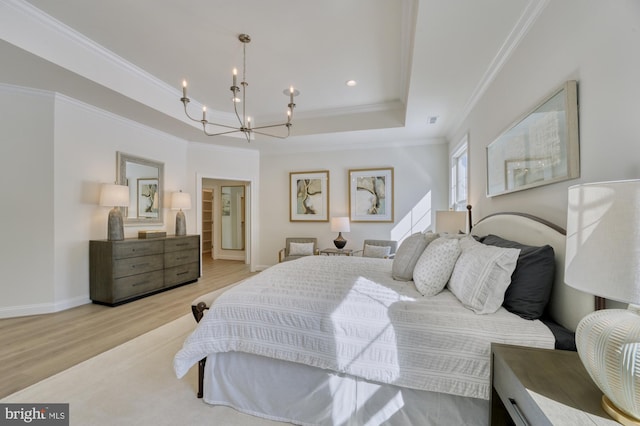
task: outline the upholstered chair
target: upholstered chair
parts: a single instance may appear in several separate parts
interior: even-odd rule
[[[394,258],[396,252],[397,246],[397,241],[391,240],[378,240],[368,239],[364,241],[362,250],[357,252],[359,254],[363,257],[393,258]]]
[[[317,246],[317,238],[309,237],[289,237],[285,239],[285,247],[279,251],[279,262],[294,260],[309,255],[319,255],[319,250]]]

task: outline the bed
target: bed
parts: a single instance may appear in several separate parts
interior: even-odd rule
[[[442,275],[442,258],[435,267],[419,255],[411,281],[394,279],[402,244],[395,259],[382,259],[316,256],[276,265],[220,294],[215,300],[203,300],[196,312],[211,307],[173,360],[177,377],[181,377],[195,364],[206,358],[201,374],[206,404],[231,406],[239,411],[265,418],[305,425],[419,424],[424,425],[460,424],[481,426],[488,423],[490,352],[491,342],[561,349],[571,345],[572,333],[580,319],[594,308],[594,297],[573,290],[563,283],[565,234],[561,229],[531,216],[511,213],[491,215],[475,224],[471,237],[432,238],[426,248],[441,256],[457,244],[461,248],[447,276],[447,287],[438,291],[439,279],[429,277]],[[539,319],[529,319],[531,300],[523,304],[511,295],[494,311],[495,296],[485,297],[487,292],[510,292],[521,269],[522,254],[536,252],[543,247],[552,253],[548,303]],[[470,295],[461,286],[471,274],[459,264],[475,262],[475,249],[490,253],[491,260],[501,259],[491,273],[515,279],[505,291],[486,286]],[[518,278],[535,287],[534,298],[539,296],[537,268]],[[481,272],[476,281],[481,282],[487,274]]]

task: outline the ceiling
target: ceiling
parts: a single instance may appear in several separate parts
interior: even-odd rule
[[[545,4],[546,0],[326,0],[321,2],[285,0],[191,0],[180,2],[165,0],[111,0],[102,2],[81,0],[0,0],[7,7],[52,32],[37,36],[27,25],[6,29],[0,47],[3,63],[0,72],[0,82],[55,91],[188,140],[270,152],[352,146],[380,146],[401,143],[439,143],[451,136]],[[207,105],[210,120],[232,124],[231,71],[236,66],[242,75],[242,44],[237,37],[244,32],[253,38],[246,46],[246,100],[243,104],[255,125],[285,122],[288,99],[282,92],[292,85],[301,92],[296,101],[291,138],[283,140],[258,136],[251,142],[235,137],[205,137],[198,124],[186,119],[180,100],[182,79],[187,79],[191,113],[199,119],[202,105]],[[356,87],[347,87],[346,80],[357,80]],[[429,117],[437,117],[436,124],[429,124]]]

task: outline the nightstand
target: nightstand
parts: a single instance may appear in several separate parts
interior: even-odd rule
[[[492,389],[490,411],[490,425],[574,425],[578,426],[599,425],[620,425],[605,413],[601,405],[602,392],[595,385],[584,368],[576,352],[513,346],[493,343],[492,347],[491,366],[491,379]]]

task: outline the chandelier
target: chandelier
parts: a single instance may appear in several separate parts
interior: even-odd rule
[[[240,84],[242,88],[238,87],[237,80],[237,69],[233,68],[232,85],[230,88],[232,95],[232,101],[236,117],[238,121],[238,126],[232,126],[225,124],[214,123],[207,120],[207,111],[206,106],[203,106],[201,119],[195,118],[190,115],[187,107],[190,100],[187,96],[187,82],[183,79],[183,97],[180,99],[184,106],[185,113],[189,119],[202,124],[204,134],[208,136],[217,136],[230,134],[239,132],[243,133],[249,143],[253,134],[256,134],[283,139],[287,138],[290,134],[290,130],[292,125],[293,111],[295,107],[294,96],[299,95],[299,91],[294,89],[292,86],[282,92],[289,97],[286,122],[279,124],[275,124],[253,127],[252,128],[251,117],[246,115],[246,91],[248,84],[246,80],[246,46],[251,40],[250,36],[246,34],[241,34],[237,37],[243,44],[243,61],[242,80]],[[265,132],[265,129],[276,128],[279,127],[286,127],[286,135],[279,135]],[[212,133],[207,130],[209,126],[213,126],[225,128],[230,130]],[[242,110],[240,114],[238,109],[238,103],[242,103]]]

